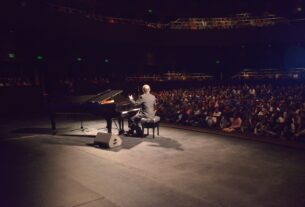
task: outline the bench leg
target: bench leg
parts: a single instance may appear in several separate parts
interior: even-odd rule
[[[159,122],[157,125],[157,134],[159,137]]]
[[[147,127],[147,135],[149,135],[149,127]]]
[[[155,127],[153,127],[153,138],[155,138]]]

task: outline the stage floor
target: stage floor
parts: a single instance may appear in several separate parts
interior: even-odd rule
[[[95,120],[83,123],[87,130],[83,132],[79,130],[79,122],[74,120],[62,120],[58,126],[60,133],[56,135],[51,134],[48,120],[40,118],[30,118],[17,120],[12,118],[11,120],[2,120],[0,124],[0,159],[1,163],[0,206],[52,207],[150,207],[162,206],[166,207],[195,206],[272,206],[276,207],[285,206],[305,206],[305,151],[229,137],[166,127],[160,127],[160,135],[153,139],[151,135],[143,139],[137,138],[123,137],[124,143],[122,147],[114,150],[106,150],[92,146],[93,138],[79,135],[92,135],[98,131],[104,131],[105,123]],[[75,136],[63,136],[71,133],[79,134]]]

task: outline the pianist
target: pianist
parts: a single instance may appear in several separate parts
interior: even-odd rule
[[[154,118],[156,111],[156,100],[155,96],[150,93],[150,89],[151,90],[149,85],[143,85],[142,89],[143,93],[143,94],[139,96],[139,98],[135,101],[132,95],[129,96],[130,101],[135,105],[140,107],[140,108],[139,112],[135,115],[129,118],[129,127],[130,129],[128,133],[130,135],[134,135],[134,131],[136,131],[136,135],[142,137],[143,137],[143,132],[140,126],[140,122],[142,118]]]

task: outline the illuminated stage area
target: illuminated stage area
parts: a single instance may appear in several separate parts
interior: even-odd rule
[[[86,207],[116,207],[171,206],[175,207],[184,206],[291,206],[304,206],[305,178],[305,151],[217,135],[208,134],[161,126],[160,135],[154,139],[150,136],[143,139],[127,137],[123,137],[124,143],[122,147],[114,150],[101,149],[92,145],[93,137],[50,135],[48,119],[32,121],[15,121],[1,122],[1,140],[0,144],[1,174],[1,195],[0,206],[20,206],[39,207],[43,206]],[[59,126],[69,131],[79,126],[79,122],[74,122],[70,120],[62,121]],[[95,128],[105,126],[105,123],[92,121],[83,123],[89,133]]]
[[[305,0],[258,0],[254,1],[234,0],[207,1],[199,0],[156,0],[120,1],[98,0],[19,0],[2,2],[0,10],[0,207],[305,207]],[[149,128],[150,134],[145,136]]]

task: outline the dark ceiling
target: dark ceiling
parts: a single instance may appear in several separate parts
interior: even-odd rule
[[[61,70],[65,62],[75,62],[76,57],[83,57],[83,64],[105,65],[104,60],[109,58],[110,62],[107,66],[121,70],[121,68],[132,68],[132,71],[141,71],[146,67],[162,71],[170,68],[200,71],[204,68],[210,72],[216,70],[224,70],[229,65],[233,68],[229,72],[246,67],[283,67],[297,66],[304,66],[304,51],[298,52],[303,55],[296,61],[292,60],[286,51],[291,48],[302,48],[305,43],[304,28],[303,22],[266,28],[255,28],[224,30],[198,31],[152,30],[132,25],[109,24],[103,23],[79,16],[59,13],[48,9],[48,3],[67,6],[97,13],[103,16],[110,16],[142,19],[151,18],[157,21],[167,21],[183,17],[227,16],[242,12],[251,12],[258,15],[265,11],[292,18],[304,15],[302,10],[296,14],[294,8],[301,7],[302,3],[297,0],[284,1],[264,0],[249,1],[233,0],[211,2],[195,0],[181,1],[166,0],[160,1],[144,0],[140,1],[96,0],[37,0],[25,1],[10,1],[0,8],[0,60],[7,60],[7,54],[12,51],[16,53],[17,60],[22,62],[31,61],[36,61],[37,54],[44,54],[47,63]],[[151,8],[153,17],[149,17],[149,10]],[[215,64],[219,60],[221,64]]]
[[[160,0],[162,1],[150,0],[105,0],[45,0],[45,1],[57,4],[69,6],[92,11],[105,16],[112,16],[119,17],[143,19],[147,18],[158,21],[166,21],[186,17],[209,17],[235,15],[233,14],[248,12],[260,15],[265,12],[270,12],[279,15],[289,17],[299,16],[303,14],[303,7],[304,3],[303,0],[213,0],[215,1],[207,0]]]
[[[159,1],[153,0],[21,0],[14,1],[8,1],[1,6],[4,12],[11,11],[7,14],[15,15],[19,15],[19,13],[13,13],[21,9],[28,8],[33,8],[38,9],[44,7],[46,3],[48,3],[76,8],[98,14],[102,16],[107,16],[124,18],[139,19],[157,22],[165,22],[177,19],[177,18],[198,17],[216,17],[231,16],[238,13],[243,13],[247,12],[256,15],[260,15],[266,12],[272,13],[281,16],[292,18],[305,16],[304,0],[223,0],[163,0]]]

